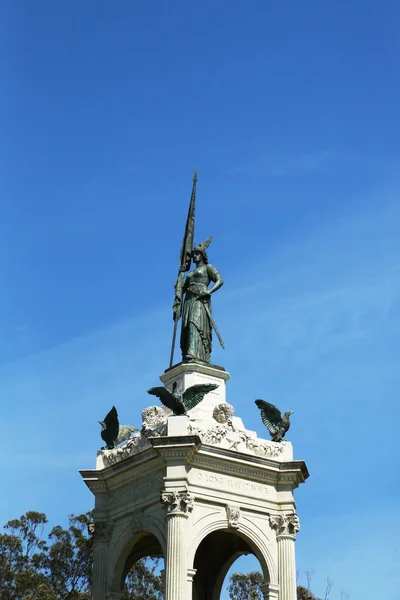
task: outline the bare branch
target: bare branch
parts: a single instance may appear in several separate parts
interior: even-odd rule
[[[312,578],[314,574],[314,570],[308,571],[309,570],[305,571],[306,578],[307,582],[307,591],[310,591],[311,586]]]
[[[329,596],[333,586],[333,581],[331,580],[329,575],[328,574],[326,581],[326,587],[325,591],[324,600],[328,600]]]

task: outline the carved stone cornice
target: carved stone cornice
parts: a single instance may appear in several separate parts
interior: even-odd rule
[[[290,536],[295,538],[296,534],[300,529],[300,522],[297,514],[293,513],[288,515],[285,514],[281,515],[271,515],[269,519],[270,525],[276,532],[277,540],[281,537],[286,537]]]
[[[226,511],[228,523],[228,527],[233,528],[238,528],[239,526],[239,521],[241,514],[241,513],[239,508],[234,506],[226,505]]]
[[[261,468],[256,468],[259,466],[246,462],[238,462],[238,460],[230,461],[224,460],[225,457],[221,458],[208,452],[201,452],[196,455],[193,465],[202,468],[210,469],[226,475],[233,475],[261,482],[276,484],[280,475],[276,468],[270,468],[272,469],[267,471],[262,465]],[[272,466],[276,467],[276,463]]]
[[[165,503],[168,515],[178,514],[182,514],[186,515],[187,513],[192,512],[194,504],[194,499],[193,495],[186,491],[182,492],[173,491],[169,492],[165,491],[161,493],[161,501]]]
[[[150,442],[155,450],[163,457],[166,462],[179,460],[187,464],[190,463],[193,457],[198,451],[201,445],[201,439],[196,435],[189,435],[185,436],[173,436],[154,438],[150,438]]]

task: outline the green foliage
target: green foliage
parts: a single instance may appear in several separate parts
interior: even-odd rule
[[[263,581],[263,577],[261,573],[256,571],[254,571],[247,574],[239,573],[234,573],[230,578],[230,582],[228,590],[231,600],[263,600],[263,595],[261,589],[261,585]]]
[[[92,518],[91,512],[77,516],[70,515],[66,530],[60,526],[53,527],[47,537],[43,537],[44,529],[48,522],[46,514],[30,511],[19,519],[9,520],[0,536],[0,600],[90,600],[90,590],[92,575],[93,549],[92,540],[87,528]],[[123,600],[163,600],[164,596],[163,582],[159,569],[159,559],[144,559],[137,561],[127,576]],[[231,576],[228,590],[231,600],[263,600],[261,586],[263,579],[261,572],[254,571],[247,574],[235,573]],[[320,600],[306,588],[297,586],[297,600]]]
[[[297,586],[297,600],[321,600],[315,596],[310,590],[302,586]]]
[[[147,560],[143,559],[136,562],[134,566],[128,574],[125,584],[125,593],[124,600],[164,600],[164,589],[162,577],[156,574],[159,566],[159,559]]]
[[[263,600],[263,595],[261,589],[261,585],[263,581],[262,573],[255,571],[246,574],[242,573],[234,573],[230,578],[230,583],[228,589],[229,595],[231,600]],[[297,586],[297,600],[320,600],[309,590],[301,586]]]
[[[90,590],[92,574],[93,551],[92,540],[88,533],[88,526],[91,521],[91,512],[77,516],[70,515],[67,529],[55,525],[45,539],[43,537],[44,527],[48,522],[45,514],[31,511],[20,518],[8,522],[4,528],[4,533],[0,534],[0,600],[90,600]],[[163,586],[162,577],[157,573],[159,561],[138,560],[126,578],[124,600],[163,600]]]
[[[40,591],[41,596],[36,596],[39,600],[45,599],[41,591],[46,589],[46,578],[43,571],[43,563],[47,550],[47,545],[37,534],[38,528],[41,532],[48,519],[44,514],[31,511],[18,520],[16,519],[8,522],[5,527],[5,533],[0,535],[0,599],[5,600],[30,600],[34,598],[32,591],[36,590]]]

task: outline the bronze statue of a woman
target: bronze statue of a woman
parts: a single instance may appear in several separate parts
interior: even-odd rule
[[[223,280],[218,272],[208,261],[206,250],[211,243],[212,237],[192,249],[192,259],[195,265],[195,269],[189,272],[183,286],[183,291],[185,295],[182,313],[182,325],[180,342],[182,354],[183,362],[198,362],[209,363],[212,347],[212,332],[211,301],[210,296],[223,285]],[[209,289],[210,282],[215,283]]]

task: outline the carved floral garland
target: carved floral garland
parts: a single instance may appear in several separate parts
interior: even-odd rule
[[[214,417],[217,422],[215,426],[208,429],[201,429],[193,424],[189,424],[188,433],[199,436],[203,443],[211,445],[220,445],[227,442],[231,444],[230,448],[238,450],[237,445],[243,443],[247,451],[264,458],[277,457],[284,451],[284,444],[270,441],[262,441],[249,435],[246,431],[236,429],[232,423],[233,408],[229,405],[222,410],[220,405],[214,409]],[[142,413],[143,422],[141,431],[135,434],[123,445],[112,450],[103,450],[102,454],[104,465],[108,466],[119,462],[152,446],[148,438],[167,435],[166,417],[162,407],[152,406],[145,409]],[[231,440],[228,435],[235,433],[236,440]]]

